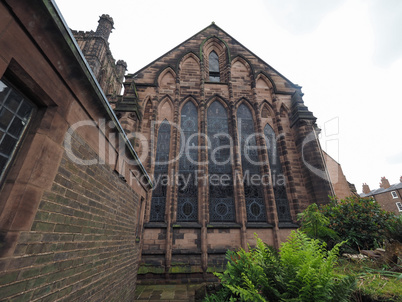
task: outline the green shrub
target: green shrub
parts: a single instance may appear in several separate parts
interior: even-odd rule
[[[318,240],[312,239],[302,232],[293,231],[286,242],[282,244],[279,253],[266,245],[258,238],[256,248],[247,252],[242,249],[236,252],[228,251],[226,256],[228,261],[227,267],[224,273],[217,274],[224,288],[219,292],[206,298],[205,301],[284,301],[290,302],[331,301],[347,301],[354,287],[355,282],[353,277],[337,275],[334,271],[340,244],[336,245],[331,251],[327,251],[325,245]]]
[[[329,219],[330,223],[328,227],[335,231],[342,240],[347,240],[348,244],[353,250],[358,251],[361,249],[371,249],[382,245],[382,242],[387,239],[387,234],[392,222],[396,219],[394,214],[381,209],[381,206],[372,199],[355,197],[348,197],[348,198],[321,207],[322,213]]]
[[[396,216],[389,222],[388,235],[390,239],[396,240],[402,243],[402,215],[401,214],[397,216]]]
[[[329,218],[324,215],[320,210],[318,206],[314,203],[307,207],[306,210],[298,214],[298,220],[301,225],[300,229],[304,232],[311,238],[315,239],[319,239],[327,243],[331,241],[337,240],[340,238],[335,231],[329,228],[330,222]]]

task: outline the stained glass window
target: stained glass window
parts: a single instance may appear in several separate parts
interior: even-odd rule
[[[264,133],[266,141],[269,161],[270,166],[271,170],[271,178],[272,178],[274,194],[277,207],[278,217],[279,222],[291,222],[291,217],[290,213],[289,204],[287,197],[285,185],[285,178],[283,174],[278,152],[277,151],[277,145],[276,136],[274,131],[271,126],[267,124],[264,129]]]
[[[155,222],[163,222],[165,219],[165,207],[167,192],[167,187],[169,183],[168,166],[170,146],[170,131],[171,127],[168,121],[164,120],[159,126],[159,129],[157,141],[157,149],[155,159],[154,182],[155,187],[154,188],[152,196],[151,205],[150,221]]]
[[[208,166],[209,172],[209,182],[210,222],[235,222],[235,209],[233,195],[233,180],[231,158],[230,149],[231,151],[231,138],[229,134],[227,113],[224,107],[216,100],[209,106],[207,116],[208,138],[210,144],[208,150],[208,154],[209,162]]]
[[[197,165],[198,159],[198,134],[198,116],[197,109],[193,103],[189,101],[183,107],[181,111],[181,129],[182,133],[180,143],[180,147],[181,153],[179,161],[178,188],[178,202],[177,221],[198,221],[198,191],[196,175],[198,167]]]
[[[238,109],[237,114],[237,122],[239,134],[241,159],[243,175],[243,181],[246,205],[247,220],[253,222],[262,222],[266,221],[266,211],[263,196],[262,179],[260,171],[259,159],[256,141],[252,115],[249,109],[245,104],[241,104]]]
[[[34,109],[34,106],[14,89],[4,82],[5,81],[0,80],[0,180],[2,179],[11,161],[15,151],[19,143],[31,117]]]
[[[220,75],[219,62],[219,58],[215,51],[212,51],[209,55],[209,81],[214,82],[220,82]]]

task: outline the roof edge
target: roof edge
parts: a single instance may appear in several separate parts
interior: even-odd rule
[[[251,51],[236,39],[234,38],[229,34],[221,28],[214,22],[212,22],[212,23],[187,39],[171,49],[148,64],[135,72],[131,74],[128,74],[128,76],[133,77],[138,74],[144,70],[175,49],[178,48],[190,40],[194,37],[198,35],[202,32],[206,30],[211,27],[215,27],[216,28],[222,32],[230,38],[238,43],[238,44],[249,52],[258,59],[268,66],[280,76],[294,86],[293,88],[297,89],[301,89],[300,85],[295,84],[279,72],[269,64],[267,63],[257,55]]]
[[[43,3],[60,32],[83,71],[107,113],[115,125],[119,133],[123,139],[131,154],[141,170],[144,174],[147,180],[147,184],[152,188],[153,184],[151,179],[141,162],[137,154],[125,133],[115,114],[94,75],[70,30],[54,0],[42,0]]]

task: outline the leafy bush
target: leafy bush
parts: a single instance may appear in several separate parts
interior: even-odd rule
[[[396,216],[389,222],[388,235],[390,239],[396,240],[402,243],[402,215],[397,215],[399,216]]]
[[[247,252],[242,249],[236,252],[228,251],[226,255],[228,262],[225,272],[221,274],[215,273],[220,279],[223,286],[222,290],[216,294],[206,297],[205,301],[286,301],[290,302],[331,301],[347,301],[354,287],[355,282],[353,277],[337,275],[334,271],[340,244],[337,245],[329,252],[319,240],[312,239],[302,232],[293,231],[286,242],[282,244],[279,253],[266,245],[258,238],[256,248]]]
[[[387,235],[392,223],[395,219],[395,214],[382,210],[380,205],[372,199],[355,197],[348,197],[348,198],[321,207],[322,213],[329,219],[330,223],[328,227],[335,231],[342,240],[347,240],[349,246],[354,250],[358,251],[361,249],[370,249],[375,248],[381,245],[383,241],[387,239]]]
[[[320,210],[318,206],[314,203],[307,207],[307,209],[303,212],[298,214],[298,220],[301,224],[300,230],[304,232],[311,238],[315,239],[319,239],[325,242],[333,241],[339,239],[339,237],[335,231],[329,228],[330,222],[329,218],[324,215]]]

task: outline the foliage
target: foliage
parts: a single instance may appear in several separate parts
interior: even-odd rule
[[[372,199],[355,197],[349,197],[338,202],[329,204],[321,207],[321,211],[330,221],[329,227],[337,233],[342,240],[347,240],[348,244],[353,250],[358,251],[361,249],[371,249],[380,246],[387,237],[388,230],[390,229],[392,222],[396,219],[394,214],[381,209],[381,206]]]
[[[237,297],[244,301],[268,301],[263,297],[271,292],[277,297],[277,292],[275,284],[275,278],[268,278],[267,273],[273,277],[276,275],[271,272],[278,272],[280,268],[280,262],[277,252],[272,248],[266,245],[257,237],[257,247],[247,252],[243,249],[236,251],[227,251],[226,256],[228,261],[226,269],[222,274],[215,273],[220,279],[224,289],[214,295],[207,297],[205,301],[233,301],[237,301]],[[223,300],[222,293],[226,293],[226,296]],[[279,301],[277,298],[271,301]],[[222,299],[218,300],[218,296]]]
[[[360,302],[361,301],[395,301],[402,302],[402,288],[401,284],[402,276],[401,272],[390,271],[391,267],[385,266],[379,267],[379,263],[370,259],[366,259],[359,261],[349,261],[345,259],[341,259],[336,267],[336,271],[341,274],[346,274],[355,276],[358,280],[357,285],[357,289],[352,297],[352,301]],[[399,269],[402,269],[402,268],[399,264]]]
[[[332,250],[327,251],[325,243],[321,244],[319,240],[308,238],[303,232],[292,232],[288,241],[282,245],[280,252],[281,262],[285,272],[284,276],[289,279],[286,283],[290,285],[285,293],[286,298],[298,298],[302,301],[347,301],[347,298],[350,293],[354,283],[352,279],[348,277],[336,275],[334,272],[334,265],[336,265],[339,248],[343,243],[337,244]]]
[[[301,231],[293,231],[286,242],[282,244],[279,253],[266,245],[256,236],[257,246],[248,252],[242,249],[236,252],[228,251],[226,256],[228,261],[226,270],[221,274],[217,273],[223,286],[222,290],[214,295],[207,297],[205,301],[273,301],[299,302],[310,301],[347,301],[353,289],[355,283],[352,277],[339,275],[334,272],[334,267],[336,263],[340,244],[336,245],[331,251],[327,251],[325,245],[318,240],[310,238]]]
[[[402,243],[402,214],[401,214],[397,216],[389,222],[388,233],[389,238],[392,239],[396,240]]]
[[[339,238],[336,232],[327,226],[330,225],[330,221],[328,217],[327,217],[319,210],[318,205],[314,203],[307,207],[307,209],[303,212],[298,214],[298,220],[301,224],[300,229],[307,234],[310,238],[317,239],[327,242],[331,240],[335,240]]]

